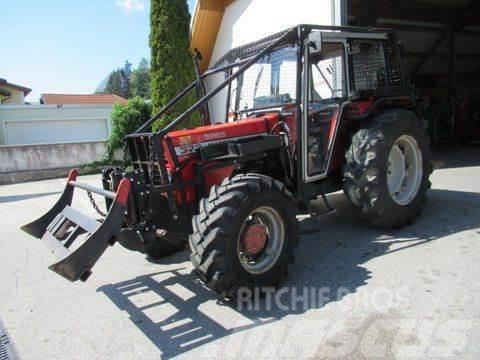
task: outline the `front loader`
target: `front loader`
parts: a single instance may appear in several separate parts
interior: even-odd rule
[[[103,189],[77,182],[75,170],[71,172],[62,196],[49,212],[21,229],[45,242],[59,258],[50,269],[72,281],[87,279],[95,263],[109,246],[117,242],[128,249],[145,253],[148,257],[157,259],[181,250],[189,243],[192,263],[199,277],[212,289],[224,297],[235,298],[240,290],[276,286],[294,257],[294,248],[298,242],[296,214],[305,213],[317,218],[321,215],[312,209],[310,202],[320,197],[325,203],[325,212],[334,211],[325,194],[342,189],[352,205],[363,219],[383,228],[398,228],[411,223],[420,212],[429,184],[431,157],[425,123],[418,114],[409,81],[404,71],[396,34],[390,30],[308,25],[301,25],[231,50],[202,74],[197,70],[197,78],[138,130],[125,138],[126,151],[130,159],[129,166],[104,169],[102,173]],[[90,194],[95,193],[105,197],[107,214],[100,220],[90,218],[70,207],[75,188],[87,191],[96,210],[103,215]],[[169,114],[176,105],[194,90],[198,101],[159,132],[149,131],[153,122]],[[182,130],[182,124],[196,112],[200,112],[201,126]],[[68,250],[78,236],[86,233],[83,242],[73,251]],[[220,75],[225,79],[211,91],[205,91]]]

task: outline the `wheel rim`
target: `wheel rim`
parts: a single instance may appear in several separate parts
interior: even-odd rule
[[[422,163],[422,154],[417,142],[411,135],[403,135],[397,139],[391,149],[388,160],[388,170],[387,181],[390,194],[393,200],[400,205],[406,205],[414,199],[419,189],[421,183],[423,170]]]
[[[238,240],[238,256],[243,267],[249,272],[255,274],[263,273],[271,268],[277,261],[282,251],[285,238],[285,228],[281,217],[275,209],[267,206],[263,206],[256,209],[249,214],[242,225]]]

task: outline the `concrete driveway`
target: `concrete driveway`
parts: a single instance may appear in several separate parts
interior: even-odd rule
[[[25,359],[170,358],[176,356],[188,358],[267,358],[342,357],[433,358],[458,356],[475,359],[480,357],[480,158],[478,148],[470,151],[456,150],[451,155],[439,154],[445,165],[432,176],[433,186],[423,214],[416,223],[401,230],[386,232],[367,226],[350,211],[342,193],[329,196],[339,211],[318,222],[302,217],[301,242],[297,251],[297,261],[291,266],[288,277],[278,295],[261,301],[253,308],[241,309],[219,300],[192,275],[187,252],[180,253],[157,264],[147,263],[142,254],[130,252],[117,245],[109,249],[95,267],[87,283],[71,283],[46,269],[53,260],[41,242],[20,231],[19,226],[43,214],[57,198],[64,185],[61,179],[4,186],[0,187],[0,317],[20,357]],[[86,196],[82,191],[73,205],[87,213],[94,214]],[[81,181],[99,185],[99,176],[84,176]]]

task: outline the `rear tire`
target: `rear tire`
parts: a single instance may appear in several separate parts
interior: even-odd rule
[[[294,260],[294,247],[298,244],[297,225],[293,203],[293,198],[283,184],[269,177],[256,174],[242,174],[224,180],[221,185],[212,187],[209,197],[201,200],[198,214],[192,219],[193,231],[188,240],[192,251],[191,260],[200,278],[213,290],[223,297],[236,299],[239,289],[250,289],[276,286],[287,270],[288,265]]]
[[[384,228],[400,228],[413,222],[416,217],[420,214],[422,205],[426,200],[426,192],[430,186],[429,177],[432,171],[430,144],[429,138],[424,121],[416,116],[414,112],[402,110],[389,110],[376,117],[366,126],[353,135],[351,145],[346,154],[346,164],[343,169],[344,181],[344,193],[363,218],[375,225]]]

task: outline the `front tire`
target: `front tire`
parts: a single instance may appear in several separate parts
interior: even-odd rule
[[[414,112],[402,110],[388,110],[376,117],[366,126],[353,135],[351,145],[346,154],[346,164],[343,169],[344,181],[344,193],[363,218],[375,225],[384,228],[400,228],[413,222],[416,217],[420,214],[422,205],[426,199],[426,193],[430,185],[429,178],[432,171],[430,145],[429,138],[424,121],[416,116]]]
[[[191,260],[200,278],[213,290],[223,297],[236,299],[240,289],[250,289],[276,286],[287,270],[289,263],[293,262],[294,256],[293,249],[298,244],[297,225],[292,196],[282,183],[266,176],[255,174],[247,174],[225,179],[220,186],[212,187],[209,197],[200,201],[199,214],[194,216],[192,221],[193,233],[188,239],[192,251]]]

